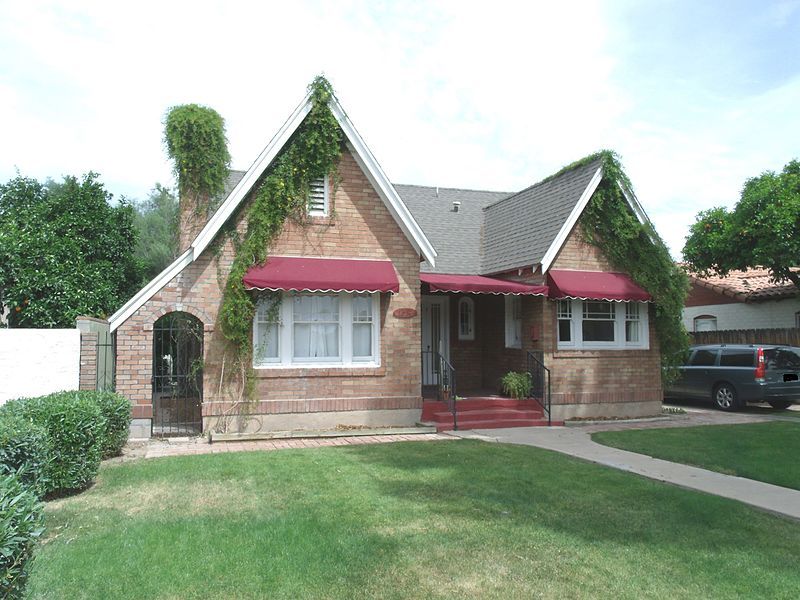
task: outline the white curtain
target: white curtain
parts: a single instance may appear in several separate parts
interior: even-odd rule
[[[339,344],[339,296],[295,296],[293,304],[294,338],[294,358],[336,358],[340,357]]]

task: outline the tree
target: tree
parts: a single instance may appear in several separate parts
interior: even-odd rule
[[[102,317],[114,311],[132,295],[141,279],[141,269],[134,257],[136,234],[133,224],[134,210],[124,199],[115,205],[109,204],[112,197],[104,188],[97,174],[90,173],[79,179],[68,175],[62,182],[42,184],[33,179],[18,176],[0,187],[0,304],[9,311],[8,323],[12,327],[73,327],[75,317],[85,315]]]
[[[134,207],[136,211],[134,219],[134,223],[138,236],[138,242],[136,248],[135,255],[142,265],[144,279],[142,283],[150,281],[176,258],[178,250],[178,201],[172,192],[160,184],[156,184],[145,201],[136,203]]]
[[[800,289],[800,274],[790,269],[800,265],[800,162],[792,159],[779,174],[769,171],[746,182],[739,201],[732,211],[718,207],[699,213],[696,222],[692,226],[683,251],[685,259],[695,271],[702,273],[714,272],[724,276],[732,270],[744,270],[758,266],[767,268],[776,281],[789,280]]]

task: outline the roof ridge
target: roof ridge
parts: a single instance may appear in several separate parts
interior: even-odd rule
[[[499,194],[509,194],[513,195],[517,193],[515,192],[502,191],[483,189],[450,187],[446,186],[434,186],[415,184],[392,183],[393,186],[397,186],[412,187],[428,189],[450,190],[454,191],[477,192]]]
[[[498,200],[484,207],[484,211],[506,201],[514,198],[538,186],[553,182],[570,173],[580,168],[584,168],[602,160],[599,155],[592,160],[585,162],[581,160],[577,161],[566,167],[517,192],[513,193],[509,196]]]

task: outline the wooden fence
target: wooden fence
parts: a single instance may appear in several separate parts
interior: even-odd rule
[[[759,343],[766,344],[778,344],[800,346],[800,328],[776,328],[774,329],[749,329],[694,332],[690,334],[691,343],[695,345],[704,344],[755,344]]]

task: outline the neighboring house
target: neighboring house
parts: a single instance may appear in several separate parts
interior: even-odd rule
[[[689,332],[728,330],[800,327],[800,292],[790,281],[777,283],[772,280],[767,269],[756,268],[745,271],[733,271],[724,277],[713,275],[703,277],[689,273],[691,287],[683,313],[683,322]]]
[[[327,178],[315,185],[308,226],[287,222],[263,266],[254,265],[244,278],[247,288],[279,302],[271,312],[267,301],[260,303],[253,325],[255,400],[245,406],[249,415],[230,421],[243,407],[222,390],[227,365],[217,315],[233,252],[231,242],[212,247],[224,223],[242,213],[235,208],[248,201],[256,183],[310,110],[307,97],[246,173],[233,172],[228,197],[192,239],[185,239],[180,257],[109,319],[117,347],[116,390],[134,401],[133,434],[189,433],[221,426],[249,431],[332,428],[339,425],[410,425],[419,420],[425,395],[441,383],[438,357],[449,360],[457,375],[459,397],[496,395],[499,377],[511,370],[526,370],[531,354],[550,368],[554,421],[577,416],[635,416],[659,413],[661,404],[660,355],[650,319],[650,295],[612,267],[597,248],[583,241],[577,220],[604,176],[599,161],[581,165],[514,194],[391,184],[335,98],[329,104],[347,140],[335,187]],[[641,220],[646,219],[640,205],[630,196],[630,207]]]

